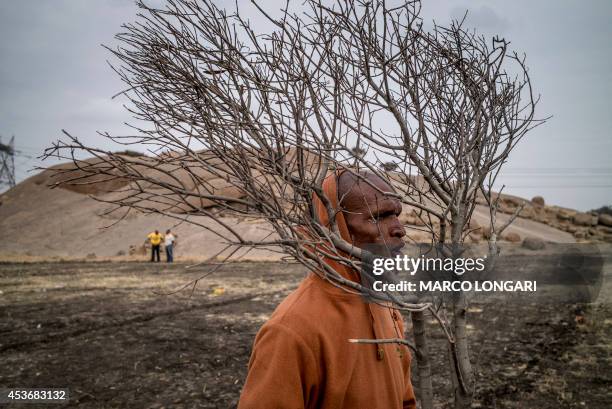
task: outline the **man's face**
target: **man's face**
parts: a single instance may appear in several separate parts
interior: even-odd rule
[[[394,192],[392,188],[383,180],[373,175],[366,176],[368,181],[382,191],[378,191],[366,182],[358,179],[348,173],[344,173],[339,179],[339,194],[344,216],[354,245],[361,248],[366,248],[375,254],[385,256],[393,256],[399,254],[404,244],[403,238],[406,232],[398,217],[403,209],[398,199],[385,195],[381,192]]]

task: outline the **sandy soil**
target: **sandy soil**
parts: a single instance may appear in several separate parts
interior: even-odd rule
[[[208,268],[144,263],[10,263],[0,264],[0,385],[24,387],[70,387],[72,398],[67,407],[100,408],[234,408],[243,383],[254,334],[279,302],[303,278],[304,270],[294,265],[263,263],[244,263],[225,265],[216,273],[172,295],[160,295],[177,289],[208,272]],[[475,408],[609,408],[611,401],[612,302],[607,292],[590,305],[509,303],[474,304],[470,310],[470,334],[477,384]],[[450,387],[447,374],[445,344],[441,332],[430,325],[436,407],[449,407]]]

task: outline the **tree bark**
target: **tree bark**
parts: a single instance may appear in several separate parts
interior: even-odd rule
[[[412,312],[411,315],[413,324],[413,328],[416,350],[417,366],[419,377],[419,396],[422,409],[433,409],[433,392],[431,376],[431,367],[429,359],[429,353],[427,341],[424,312]]]
[[[454,391],[454,403],[455,409],[461,409],[470,408],[473,399],[474,383],[474,376],[473,371],[469,357],[469,353],[467,331],[467,305],[465,293],[460,292],[455,299],[453,306],[454,329],[455,339],[454,347],[451,350],[454,376],[453,375]]]

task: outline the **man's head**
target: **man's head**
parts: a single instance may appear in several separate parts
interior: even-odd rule
[[[155,234],[159,234],[159,232],[156,228],[155,233]]]
[[[338,180],[338,198],[353,244],[358,247],[367,249],[375,254],[387,256],[398,254],[404,245],[403,237],[407,233],[398,218],[402,210],[402,206],[399,200],[383,193],[394,193],[393,189],[388,182],[371,173],[361,173],[359,177],[349,172],[343,172]]]
[[[170,234],[171,232],[171,231],[169,228],[167,231],[166,229],[166,234]]]

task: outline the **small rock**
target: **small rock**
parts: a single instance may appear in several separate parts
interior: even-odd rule
[[[542,239],[533,237],[527,237],[523,240],[522,245],[522,247],[531,250],[540,250],[544,248],[545,248],[545,243]]]
[[[521,239],[520,235],[514,232],[510,232],[502,236],[502,240],[503,239],[510,242],[520,242],[521,240]]]
[[[603,234],[607,234],[608,235],[612,234],[612,227],[602,226],[604,225],[599,225],[596,227],[598,231],[599,231]]]
[[[479,234],[473,234],[479,232],[472,232],[474,233],[470,233],[468,236],[469,241],[473,243],[480,243],[482,236]]]
[[[414,221],[414,225],[417,226],[426,226],[427,224],[427,219],[426,217],[424,218],[417,216],[415,216]]]
[[[526,206],[520,211],[519,216],[525,218],[530,219],[534,218],[536,212],[532,206]]]
[[[565,209],[560,209],[557,214],[557,218],[560,220],[571,220],[575,213],[576,212],[572,212]]]
[[[601,213],[603,214],[599,214],[598,221],[598,223],[605,226],[612,227],[612,215]]]
[[[414,225],[416,222],[416,217],[411,214],[406,214],[402,213],[399,219],[402,224],[407,225]]]
[[[531,202],[535,205],[540,207],[544,207],[545,205],[545,201],[543,197],[541,196],[536,196],[531,199]]]
[[[509,207],[513,207],[515,208],[521,205],[524,201],[524,199],[522,199],[514,197],[506,196],[502,196],[501,202],[509,206]]]
[[[586,213],[576,213],[573,217],[572,219],[574,224],[582,226],[590,226],[593,224],[594,218],[592,214]]]
[[[129,248],[129,255],[146,255],[147,251],[147,249],[145,245],[135,246],[137,245],[130,245]]]
[[[469,236],[472,240],[474,242],[478,243],[483,237],[485,228],[482,227],[478,222],[478,221],[473,218],[471,218],[468,225],[469,231]]]
[[[481,226],[476,219],[472,217],[469,222],[469,229],[472,230],[476,230],[481,228]]]
[[[490,239],[492,234],[491,229],[490,227],[484,227],[480,230],[482,231],[483,238],[488,240],[489,239]]]
[[[586,236],[586,234],[584,230],[579,230],[575,232],[574,233],[574,237],[577,239],[584,239]]]

